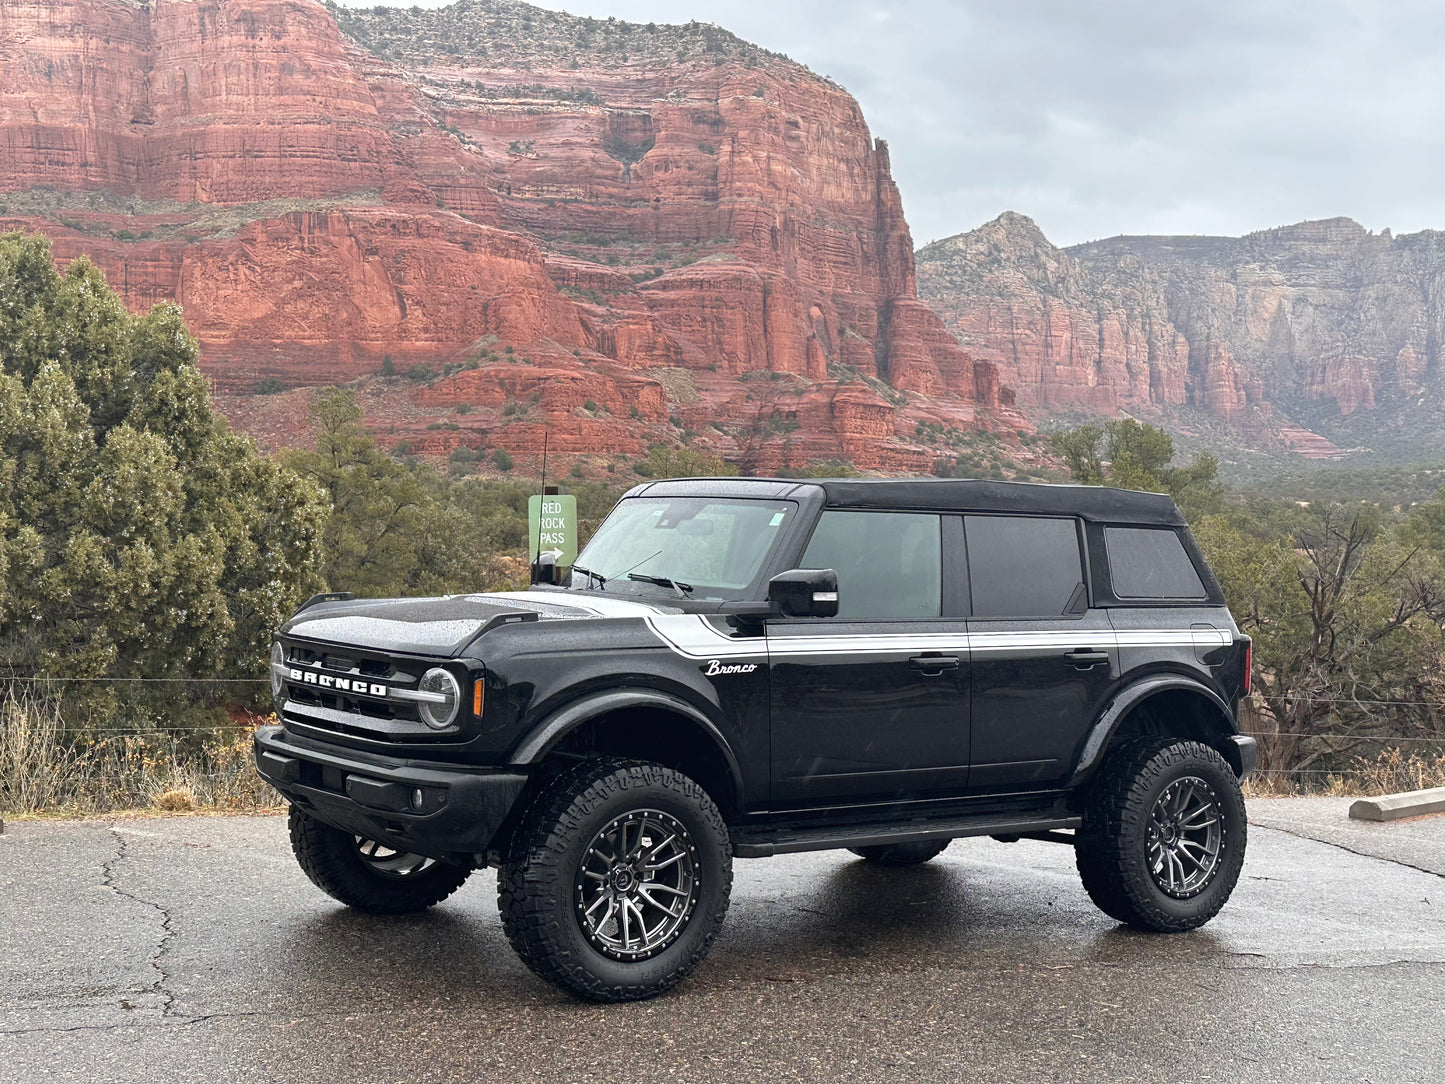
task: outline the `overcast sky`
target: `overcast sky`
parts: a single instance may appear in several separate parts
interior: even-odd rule
[[[576,14],[662,22],[710,21],[836,79],[859,99],[873,133],[888,140],[906,211],[917,244],[970,229],[1008,209],[1030,215],[1058,245],[1125,233],[1241,233],[1311,218],[1349,215],[1373,230],[1445,228],[1445,4],[1433,0],[909,0],[545,0],[543,6]]]

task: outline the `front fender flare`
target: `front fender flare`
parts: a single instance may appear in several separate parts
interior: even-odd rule
[[[722,733],[708,716],[691,704],[677,696],[657,690],[637,688],[611,690],[587,695],[562,707],[534,726],[514,749],[508,760],[510,765],[527,766],[537,764],[570,732],[593,719],[617,711],[641,707],[661,709],[686,718],[705,732],[724,759],[736,795],[741,795],[743,786],[742,772],[736,757]]]
[[[1151,697],[1165,691],[1182,690],[1201,695],[1216,707],[1232,734],[1235,729],[1234,715],[1223,698],[1200,682],[1181,675],[1160,675],[1141,679],[1120,690],[1092,727],[1084,743],[1068,785],[1071,789],[1085,780],[1098,765],[1114,733],[1125,716],[1134,708]]]

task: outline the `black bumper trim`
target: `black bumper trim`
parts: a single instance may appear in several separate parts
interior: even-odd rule
[[[1257,765],[1258,753],[1257,741],[1253,736],[1235,734],[1231,736],[1230,740],[1237,750],[1238,761],[1235,765],[1241,782],[1252,773]]]
[[[256,767],[262,778],[290,801],[324,823],[432,858],[449,859],[486,853],[521,794],[529,776],[515,772],[420,764],[373,756],[360,757],[317,749],[312,741],[303,746],[290,741],[282,726],[259,727],[254,738]],[[421,791],[421,810],[413,805],[412,794]]]

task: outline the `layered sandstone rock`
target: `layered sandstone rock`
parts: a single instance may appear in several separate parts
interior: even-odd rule
[[[1013,387],[1022,404],[1056,410],[1076,408],[1106,412],[1148,404],[1179,405],[1197,388],[1221,414],[1236,415],[1249,404],[1249,389],[1234,371],[1227,351],[1202,349],[1196,360],[1191,343],[1171,321],[1159,278],[1137,262],[1120,261],[1116,266],[1087,266],[1050,244],[1031,219],[1009,212],[979,229],[929,245],[919,255],[920,294],[973,354],[998,366],[1002,381]]]
[[[1228,419],[1267,419],[1273,411],[1373,447],[1393,429],[1438,432],[1445,391],[1440,370],[1440,345],[1445,324],[1445,236],[1433,231],[1407,236],[1373,234],[1346,218],[1302,223],[1241,237],[1121,237],[1059,250],[1024,216],[1007,214],[977,230],[930,245],[919,254],[920,292],[977,358],[994,362],[1024,404],[1053,409],[1136,410],[1192,404]],[[1345,454],[1324,438],[1281,417],[1277,432],[1287,443],[1316,458]]]
[[[916,297],[913,252],[884,145],[870,136],[856,102],[835,84],[711,26],[661,27],[582,19],[506,0],[463,0],[439,11],[335,8],[308,0],[0,0],[0,205],[0,225],[46,229],[62,256],[90,253],[135,308],[177,299],[203,344],[203,362],[224,394],[241,395],[262,382],[312,386],[423,366],[449,374],[441,382],[395,385],[375,398],[378,430],[421,451],[540,445],[544,429],[565,449],[630,455],[689,430],[702,444],[731,457],[794,467],[830,457],[883,468],[928,467],[931,452],[910,440],[907,413],[928,407],[954,427],[1018,427],[999,367],[972,359]],[[650,371],[690,374],[693,401],[678,401],[679,379],[650,377]]]

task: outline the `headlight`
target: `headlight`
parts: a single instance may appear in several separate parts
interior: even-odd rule
[[[285,652],[280,643],[273,643],[270,655],[270,685],[275,706],[278,711],[284,706],[287,698],[287,689],[286,678],[287,670]]]
[[[431,728],[439,730],[447,728],[454,721],[460,708],[461,694],[459,683],[447,669],[433,668],[424,674],[418,686],[418,692],[426,694],[425,699],[419,699],[418,708],[422,721]]]

